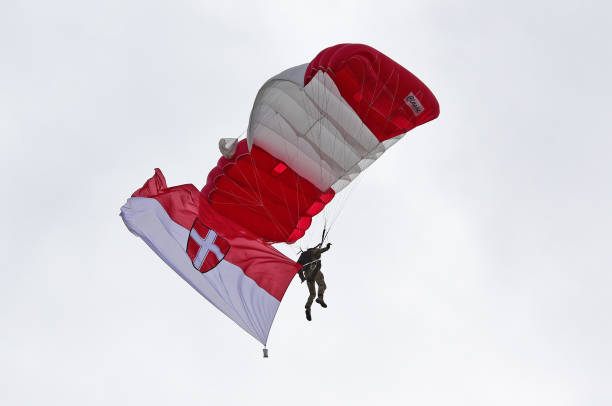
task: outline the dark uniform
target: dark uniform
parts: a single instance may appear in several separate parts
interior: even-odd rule
[[[323,275],[321,271],[321,254],[329,250],[331,245],[329,242],[325,248],[320,248],[320,245],[309,249],[301,254],[297,262],[303,266],[299,272],[299,276],[303,283],[306,280],[309,291],[309,296],[305,306],[307,319],[311,320],[310,308],[316,295],[317,297],[316,301],[323,307],[327,307],[323,299],[326,286]],[[318,295],[315,289],[315,282],[318,286]]]

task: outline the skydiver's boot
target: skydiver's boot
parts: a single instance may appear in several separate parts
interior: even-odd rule
[[[305,312],[306,316],[306,318],[309,322],[310,321],[312,320],[311,315],[311,310],[310,308],[306,308]]]
[[[327,304],[323,301],[323,298],[317,298],[315,301],[320,304],[323,308],[327,308]]]

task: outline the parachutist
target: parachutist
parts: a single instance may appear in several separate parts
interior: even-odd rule
[[[311,322],[311,307],[316,295],[317,297],[316,301],[324,308],[328,307],[323,298],[326,287],[323,274],[321,271],[321,254],[329,250],[332,243],[328,243],[325,248],[321,248],[322,244],[320,244],[303,252],[297,261],[302,267],[299,271],[299,276],[302,282],[306,280],[309,291],[309,296],[305,306],[306,319]],[[315,282],[318,287],[318,293],[315,289]]]

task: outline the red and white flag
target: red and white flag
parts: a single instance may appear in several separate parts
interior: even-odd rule
[[[283,295],[300,266],[238,225],[215,211],[204,199],[200,199],[200,193],[195,186],[188,184],[168,188],[161,170],[156,169],[154,176],[132,195],[121,209],[121,216],[128,229],[141,238],[175,271],[198,292],[255,338],[265,345],[274,318]]]

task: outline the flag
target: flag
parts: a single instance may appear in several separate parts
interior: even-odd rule
[[[155,174],[129,198],[121,210],[121,217],[129,230],[144,240],[155,253],[180,276],[211,303],[264,345],[266,344],[270,328],[283,296],[300,265],[285,256],[271,246],[260,240],[256,236],[217,212],[205,199],[200,199],[200,193],[195,186],[188,184],[168,188],[161,170],[155,168]]]

